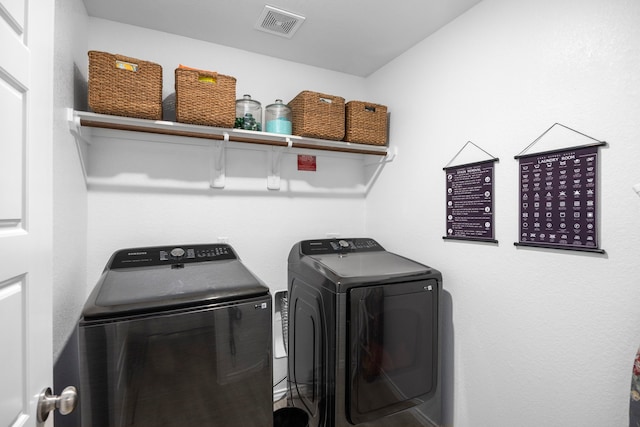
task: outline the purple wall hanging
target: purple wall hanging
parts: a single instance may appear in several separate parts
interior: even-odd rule
[[[599,198],[598,161],[599,147],[607,143],[599,142],[584,146],[516,156],[519,161],[519,240],[515,245],[605,253],[599,246],[599,229],[598,202]]]
[[[488,160],[454,166],[447,165],[444,169],[445,173],[446,195],[446,232],[442,239],[467,240],[497,243],[495,239],[494,206],[494,166],[498,159],[493,157]],[[452,161],[470,144],[487,154],[488,153],[469,141],[457,154]]]

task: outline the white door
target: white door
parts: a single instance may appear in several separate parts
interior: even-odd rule
[[[38,422],[35,412],[38,394],[46,387],[52,386],[52,330],[52,158],[53,44],[54,0],[0,0],[0,426],[37,426]]]

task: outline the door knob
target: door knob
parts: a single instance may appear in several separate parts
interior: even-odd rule
[[[47,387],[41,393],[38,400],[37,413],[38,422],[42,422],[46,421],[51,411],[58,409],[61,415],[66,415],[72,412],[77,407],[78,395],[76,388],[73,386],[67,386],[59,396],[53,395],[51,388]]]

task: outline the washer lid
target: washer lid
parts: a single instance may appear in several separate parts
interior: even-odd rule
[[[374,280],[378,281],[393,278],[422,275],[430,271],[429,267],[395,254],[384,251],[366,252],[342,254],[331,254],[311,256],[311,258],[323,265],[333,273],[343,282],[352,279],[362,281],[369,281]]]
[[[440,273],[428,266],[387,251],[378,243],[374,240],[369,238],[349,238],[345,239],[323,239],[302,241],[295,245],[290,255],[290,268],[298,262],[304,263],[314,270],[320,272],[338,286],[339,290],[344,290],[351,286],[366,283],[380,283],[392,281],[402,281],[418,279],[439,275]]]
[[[118,251],[112,256],[94,290],[87,300],[83,312],[84,318],[101,318],[133,313],[153,312],[174,307],[193,306],[248,298],[269,294],[269,289],[240,262],[230,245],[192,245],[187,247],[162,247],[129,249]]]

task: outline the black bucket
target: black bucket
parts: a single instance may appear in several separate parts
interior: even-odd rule
[[[278,409],[274,413],[274,420],[273,427],[308,427],[308,417],[307,413],[303,410],[299,408],[293,407],[286,407]]]

